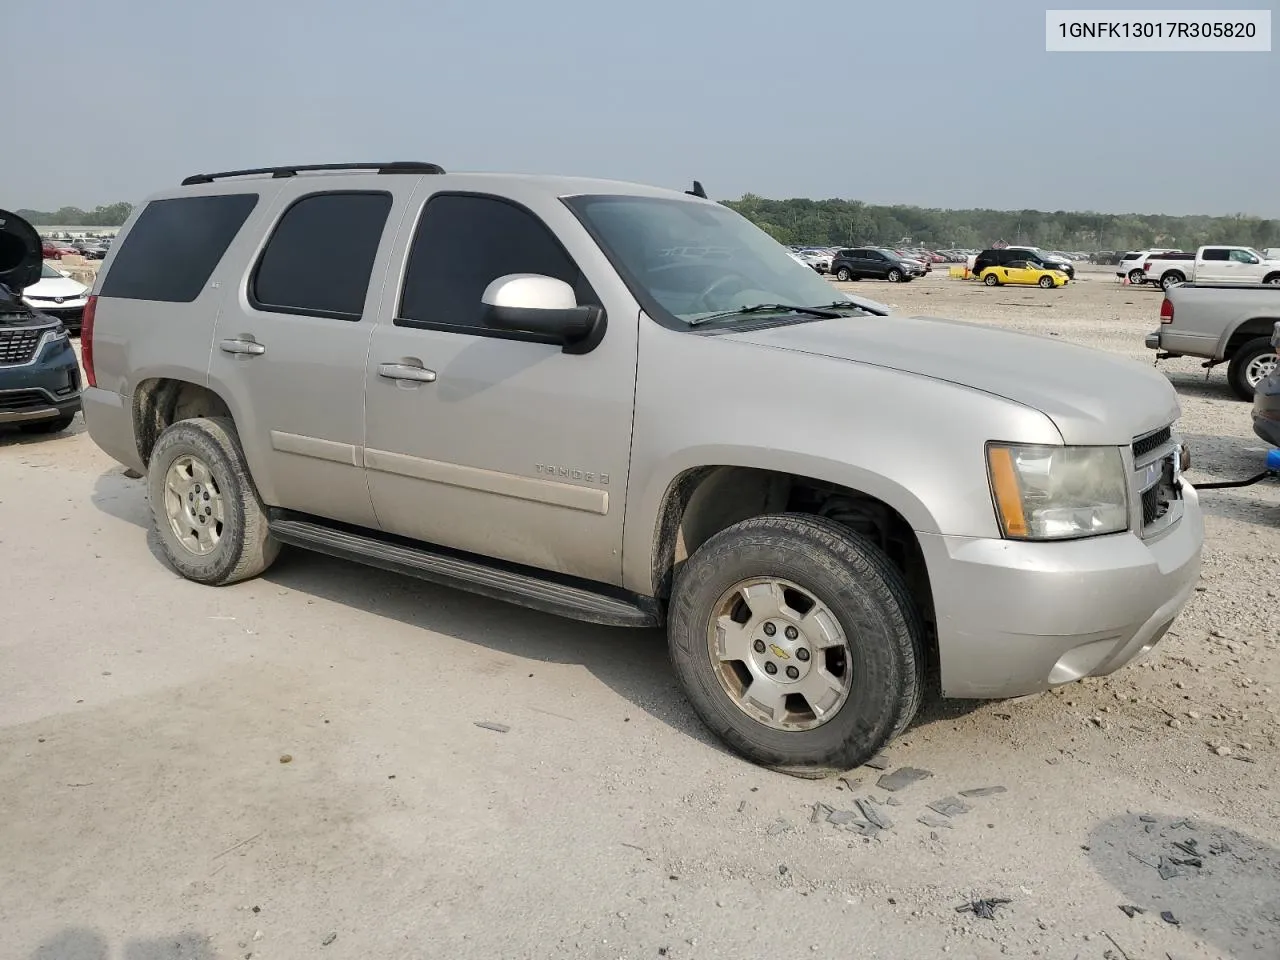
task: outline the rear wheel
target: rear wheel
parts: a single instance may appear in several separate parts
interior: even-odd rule
[[[999,280],[994,272],[987,273],[983,279],[984,284],[992,287],[999,285]]]
[[[1038,283],[1041,288],[1049,289],[1054,287],[1054,282],[1052,278],[1048,276],[1044,276],[1039,279]]]
[[[897,268],[891,268],[886,277],[887,280],[894,283],[903,281],[903,273]]]
[[[1276,370],[1278,361],[1276,349],[1268,337],[1259,337],[1244,344],[1234,353],[1229,363],[1227,375],[1229,384],[1234,393],[1242,400],[1252,401],[1258,384]]]
[[[1175,285],[1185,282],[1185,277],[1180,271],[1169,271],[1162,275],[1160,282],[1162,289],[1166,290]]]
[[[831,521],[805,514],[759,516],[726,528],[699,548],[679,572],[670,605],[668,629],[672,663],[694,708],[706,725],[732,748],[754,762],[798,776],[817,777],[852,768],[871,758],[913,719],[921,700],[921,622],[903,578],[874,543]]]
[[[253,485],[232,421],[224,418],[197,418],[179,421],[163,431],[155,445],[148,466],[148,491],[155,530],[169,562],[184,578],[210,585],[224,585],[257,576],[268,568],[279,553],[279,543],[268,533],[266,509]]]
[[[837,270],[836,275],[837,280],[846,282],[851,279],[851,274],[848,268],[842,267]]]

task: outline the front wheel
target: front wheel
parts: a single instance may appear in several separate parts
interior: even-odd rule
[[[1128,276],[1129,280],[1132,285],[1142,285],[1145,281],[1145,273],[1141,270],[1134,269],[1136,270],[1131,270]]]
[[[1280,273],[1275,273],[1265,277],[1263,283],[1269,285],[1280,285]]]
[[[989,273],[982,279],[985,285],[993,287],[999,285],[999,280],[995,273]]]
[[[851,272],[846,268],[842,267],[837,270],[836,275],[837,280],[844,282],[848,282],[851,278]]]
[[[1232,390],[1241,400],[1252,401],[1258,384],[1277,369],[1278,361],[1277,351],[1268,337],[1258,337],[1242,345],[1232,356],[1228,366],[1227,377]]]
[[[164,430],[155,444],[148,466],[148,493],[155,531],[169,563],[185,578],[208,585],[224,585],[257,576],[273,563],[281,546],[268,532],[266,509],[253,484],[232,420],[221,418],[197,418],[178,421]]]
[[[901,282],[903,278],[903,274],[898,268],[891,268],[887,275],[886,279],[890,282],[894,283]]]
[[[1040,287],[1046,289],[1050,289],[1054,287],[1054,282],[1052,278],[1048,276],[1042,276],[1038,282]]]
[[[694,708],[706,725],[733,749],[754,762],[798,776],[818,777],[850,769],[871,758],[916,715],[921,696],[921,623],[916,606],[900,573],[873,543],[837,523],[810,515],[784,514],[752,518],[725,529],[703,544],[682,568],[675,583],[668,619],[669,648],[674,667]]]

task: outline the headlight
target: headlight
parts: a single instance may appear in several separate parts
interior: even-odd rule
[[[50,345],[69,340],[69,335],[67,329],[60,324],[58,327],[43,334],[37,349],[37,353],[41,350]]]
[[[1013,539],[1036,540],[1069,539],[1121,532],[1129,528],[1128,492],[1123,461],[1118,447],[1078,447],[1024,446],[990,443],[986,449],[991,489],[1004,536]]]

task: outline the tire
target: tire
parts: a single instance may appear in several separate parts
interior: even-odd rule
[[[1269,275],[1264,278],[1263,283],[1269,285],[1280,285],[1280,271]]]
[[[983,278],[983,283],[988,286],[998,286],[1000,282],[998,278],[994,272],[986,274]]]
[[[1041,288],[1048,289],[1052,289],[1055,285],[1053,279],[1050,277],[1046,276],[1039,279],[1038,284]]]
[[[1266,375],[1268,357],[1270,357],[1270,369],[1275,370],[1277,352],[1268,337],[1258,337],[1243,344],[1232,356],[1228,366],[1227,377],[1230,387],[1239,399],[1249,401],[1254,399],[1256,381],[1252,379],[1255,375],[1260,379]]]
[[[22,424],[19,429],[26,434],[52,434],[61,432],[67,429],[73,421],[76,414],[74,413],[64,414],[54,419]]]
[[[1144,284],[1146,280],[1145,273],[1141,270],[1134,269],[1130,271],[1128,276],[1129,280],[1132,285],[1140,285]]]
[[[1160,282],[1162,289],[1168,290],[1171,286],[1185,282],[1185,277],[1180,271],[1169,271],[1162,275]]]
[[[836,272],[836,279],[843,282],[848,282],[851,278],[851,273],[847,268],[841,267]]]
[[[833,521],[801,513],[759,516],[722,530],[699,548],[678,573],[669,607],[668,638],[673,666],[695,711],[711,731],[738,753],[756,763],[797,777],[816,778],[851,769],[873,757],[891,738],[906,729],[918,710],[923,688],[920,615],[900,573],[873,543]],[[764,647],[761,634],[740,648],[754,662],[715,657],[711,644],[729,642],[711,631],[728,604],[746,621],[739,639],[756,630],[769,631],[763,614],[752,615],[737,589],[755,578],[781,580],[790,615],[780,618],[801,624],[795,604],[806,597],[822,605],[846,642],[827,653],[801,651],[808,635],[799,633],[785,662],[803,668],[802,660],[828,668],[813,675],[824,695],[836,692],[822,683],[842,670],[846,695],[827,704],[829,715],[822,720],[806,698],[776,700],[789,682],[762,677],[778,643],[794,643],[775,628],[776,643]],[[762,680],[762,696],[773,694],[777,705],[769,711],[774,724],[750,714],[745,689]]]
[[[887,273],[886,278],[889,282],[894,283],[901,282],[903,279],[903,274],[898,268],[891,268]]]
[[[208,585],[226,585],[257,576],[275,561],[281,545],[268,532],[266,509],[253,484],[232,420],[224,418],[196,418],[178,421],[163,431],[156,443],[149,462],[147,484],[155,532],[172,567],[185,578]],[[199,530],[216,536],[216,542],[204,553],[181,539],[175,524],[194,531],[197,526],[182,509],[183,492],[204,500],[211,514]],[[167,489],[171,468],[178,478],[176,493]],[[179,519],[171,521],[170,512],[176,502]],[[203,467],[208,476],[202,479],[196,465]]]

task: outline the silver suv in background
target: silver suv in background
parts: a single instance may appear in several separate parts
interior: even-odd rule
[[[737,213],[699,196],[612,181],[492,174],[447,174],[431,163],[295,167],[194,176],[138,206],[107,258],[84,322],[85,416],[93,441],[123,464],[146,473],[154,526],[170,564],[188,579],[218,586],[262,574],[286,543],[599,624],[666,628],[673,665],[695,710],[722,740],[755,762],[809,777],[861,764],[911,722],[931,674],[948,697],[1010,697],[1113,671],[1150,651],[1180,612],[1198,579],[1203,529],[1196,493],[1181,477],[1177,398],[1164,376],[1130,361],[1063,343],[956,322],[895,315],[836,289]]]

